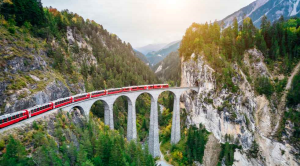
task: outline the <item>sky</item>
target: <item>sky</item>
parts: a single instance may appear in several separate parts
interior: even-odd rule
[[[255,0],[42,0],[43,6],[56,8],[59,10],[67,9],[72,12],[79,14],[85,19],[93,20],[100,24],[111,33],[115,34],[123,41],[129,42],[135,48],[141,47],[150,44],[169,43],[181,39],[185,33],[186,29],[194,22],[199,23],[203,23],[211,21],[220,20],[253,2]]]

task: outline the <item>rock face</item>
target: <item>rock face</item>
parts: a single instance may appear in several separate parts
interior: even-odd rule
[[[6,104],[5,110],[6,113],[10,113],[38,105],[40,105],[57,99],[66,97],[70,96],[70,92],[68,88],[60,81],[53,81],[47,85],[45,89],[29,96],[23,99],[18,100],[16,97],[16,94],[11,95],[8,102]]]
[[[253,139],[251,132],[254,130],[254,119],[252,115],[253,111],[255,110],[256,104],[254,100],[254,93],[250,91],[251,89],[250,85],[243,78],[241,73],[238,78],[231,78],[234,80],[242,80],[238,82],[241,86],[244,93],[234,94],[223,88],[218,94],[216,91],[216,80],[214,76],[214,71],[209,65],[208,66],[200,55],[196,63],[192,60],[182,63],[182,82],[181,86],[199,86],[199,93],[193,97],[190,94],[184,95],[186,110],[189,111],[188,125],[196,124],[197,125],[201,123],[205,125],[206,129],[212,132],[218,140],[224,142],[224,138],[225,134],[229,134],[234,137],[234,139],[240,141],[245,149],[250,149]],[[225,103],[229,106],[223,108],[220,112],[217,107],[221,108]],[[236,118],[232,117],[236,116]]]
[[[219,142],[214,136],[213,134],[210,134],[208,140],[207,145],[206,143],[204,154],[203,161],[203,165],[206,166],[216,166],[218,163],[219,155],[221,151],[221,148]]]
[[[271,125],[272,114],[269,102],[265,96],[256,96],[252,86],[247,80],[246,76],[236,64],[231,65],[236,75],[232,78],[232,82],[240,88],[235,94],[227,89],[217,90],[217,87],[214,69],[209,65],[201,55],[196,60],[182,61],[181,86],[186,87],[199,86],[199,93],[197,94],[191,92],[187,93],[182,96],[184,102],[185,108],[188,112],[187,125],[198,125],[202,123],[208,131],[212,132],[215,138],[220,142],[225,142],[225,134],[230,135],[230,142],[241,145],[243,150],[235,152],[235,165],[296,165],[296,161],[291,153],[291,148],[287,145],[272,141],[269,137],[272,130]],[[260,56],[262,55],[258,50],[252,49],[245,53],[244,65],[251,67],[250,76],[256,78],[258,73],[262,74],[268,77],[272,77],[268,71]],[[249,158],[246,154],[251,147],[254,140],[259,144],[259,156],[257,159]],[[250,55],[253,60],[249,59]]]
[[[75,94],[85,92],[85,88],[84,83],[79,80],[75,84],[68,78],[53,70],[49,52],[45,46],[45,43],[39,39],[31,38],[27,38],[28,42],[24,44],[21,39],[11,36],[11,38],[3,38],[1,48],[0,57],[6,57],[0,61],[0,115],[14,112],[29,108],[33,106],[42,104]],[[67,39],[69,43],[69,47],[71,47],[76,43],[80,49],[85,49],[85,55],[79,55],[73,53],[74,58],[78,60],[78,66],[82,66],[81,63],[91,65],[96,63],[96,59],[92,53],[92,47],[88,45],[85,39],[80,35],[73,33],[72,29],[68,27],[67,30]],[[53,40],[51,44],[52,48],[61,49],[61,47]],[[26,46],[31,40],[36,43],[35,47]],[[11,41],[20,41],[18,45]]]

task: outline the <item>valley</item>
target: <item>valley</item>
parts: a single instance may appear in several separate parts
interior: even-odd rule
[[[14,113],[26,111],[27,120],[0,129],[0,165],[83,165],[88,166],[119,165],[152,166],[156,164],[180,166],[185,165],[212,166],[242,166],[247,165],[271,166],[275,165],[292,166],[300,164],[300,38],[300,0],[256,0],[234,12],[215,21],[201,20],[204,15],[193,17],[196,13],[190,5],[201,3],[206,8],[213,8],[208,2],[140,2],[134,1],[118,2],[125,8],[115,11],[116,2],[87,2],[83,5],[79,2],[69,2],[26,0],[1,0],[0,8],[0,125],[17,118]],[[49,110],[31,118],[32,108],[41,108],[48,103],[53,104]],[[178,29],[188,15],[192,21],[184,30],[184,34]],[[80,13],[63,8],[65,4],[77,7],[80,3]],[[146,36],[154,38],[137,39],[141,32],[149,32]],[[110,16],[106,13],[108,9],[114,9]],[[180,12],[182,17],[170,18]],[[174,19],[176,23],[168,25],[169,21]],[[164,26],[169,26],[168,31],[164,31]],[[92,6],[99,6],[96,12]],[[119,36],[111,32],[121,32]],[[92,95],[101,93],[101,97]],[[165,15],[159,13],[164,9]],[[170,36],[169,31],[175,33]],[[65,99],[71,102],[66,104]],[[120,36],[128,41],[122,40]]]

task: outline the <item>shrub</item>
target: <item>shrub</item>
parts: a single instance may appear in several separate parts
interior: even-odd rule
[[[257,144],[255,140],[254,141],[252,144],[251,148],[249,150],[248,156],[249,156],[253,158],[257,158],[258,156],[259,149],[259,145]]]
[[[292,85],[287,95],[287,105],[290,106],[295,106],[299,104],[300,102],[300,72],[298,72],[296,76],[294,78],[292,82]]]
[[[227,141],[225,144],[221,144],[221,150],[219,158],[219,162],[218,165],[221,165],[223,158],[225,159],[225,165],[228,166],[233,165],[234,159],[234,155],[235,149],[241,149],[241,146],[240,146],[233,144],[229,144]]]
[[[265,94],[268,98],[273,94],[274,90],[273,86],[270,81],[268,77],[263,76],[263,77],[256,78],[258,79],[255,82],[255,88],[258,94],[259,93],[261,95]]]
[[[3,148],[4,150],[5,144],[5,142],[3,138],[1,141],[0,139],[0,152]]]
[[[13,27],[9,27],[8,30],[11,34],[15,34],[15,28]]]
[[[38,123],[37,125],[36,121],[34,121],[32,127],[34,128],[32,129],[38,130],[39,128]]]
[[[282,80],[277,81],[275,88],[276,92],[276,93],[280,94],[279,93],[283,92],[285,87],[287,83],[287,78],[286,77]]]

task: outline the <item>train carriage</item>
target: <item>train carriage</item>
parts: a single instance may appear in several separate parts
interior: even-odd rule
[[[90,98],[90,93],[84,93],[82,94],[77,95],[71,97],[73,97],[73,102],[77,102],[80,101]]]
[[[154,89],[154,85],[147,85],[148,90]]]
[[[156,84],[152,87],[155,89],[168,88],[169,88],[169,85],[167,84]]]
[[[86,93],[73,96],[57,100],[43,105],[39,105],[29,109],[17,112],[0,116],[0,128],[2,128],[11,125],[20,121],[32,117],[30,116],[35,116],[56,108],[58,108],[69,104],[75,102],[88,99],[88,98],[101,96],[109,94],[114,94],[124,92],[136,91],[141,90],[147,90],[156,89],[169,88],[169,84],[154,84],[152,85],[148,85],[134,86],[119,88],[111,89],[107,90],[95,91],[90,93]]]
[[[133,87],[123,87],[122,90],[122,92],[127,92],[131,91],[131,88]]]
[[[138,90],[138,86],[131,86],[130,89],[131,87],[131,91],[137,91]]]
[[[91,96],[92,98],[102,96],[107,94],[107,91],[105,90],[100,90],[102,91],[97,91],[91,92]]]
[[[10,114],[8,114],[0,116],[0,128],[4,128],[5,127],[13,124],[23,120],[29,118],[28,113],[28,111],[26,110],[22,111],[20,111]]]
[[[142,86],[138,86],[138,90],[147,90],[148,86],[147,88],[147,85],[140,85]]]
[[[54,104],[51,102],[43,105],[39,105],[32,108],[28,110],[29,116],[30,117],[38,115],[53,109],[54,108]]]
[[[73,98],[72,97],[68,97],[66,98],[60,99],[53,102],[54,104],[54,108],[58,108],[71,103],[73,102]]]
[[[111,89],[107,90],[108,92],[108,94],[112,94],[121,93],[122,92],[122,88],[114,88],[116,89]]]

